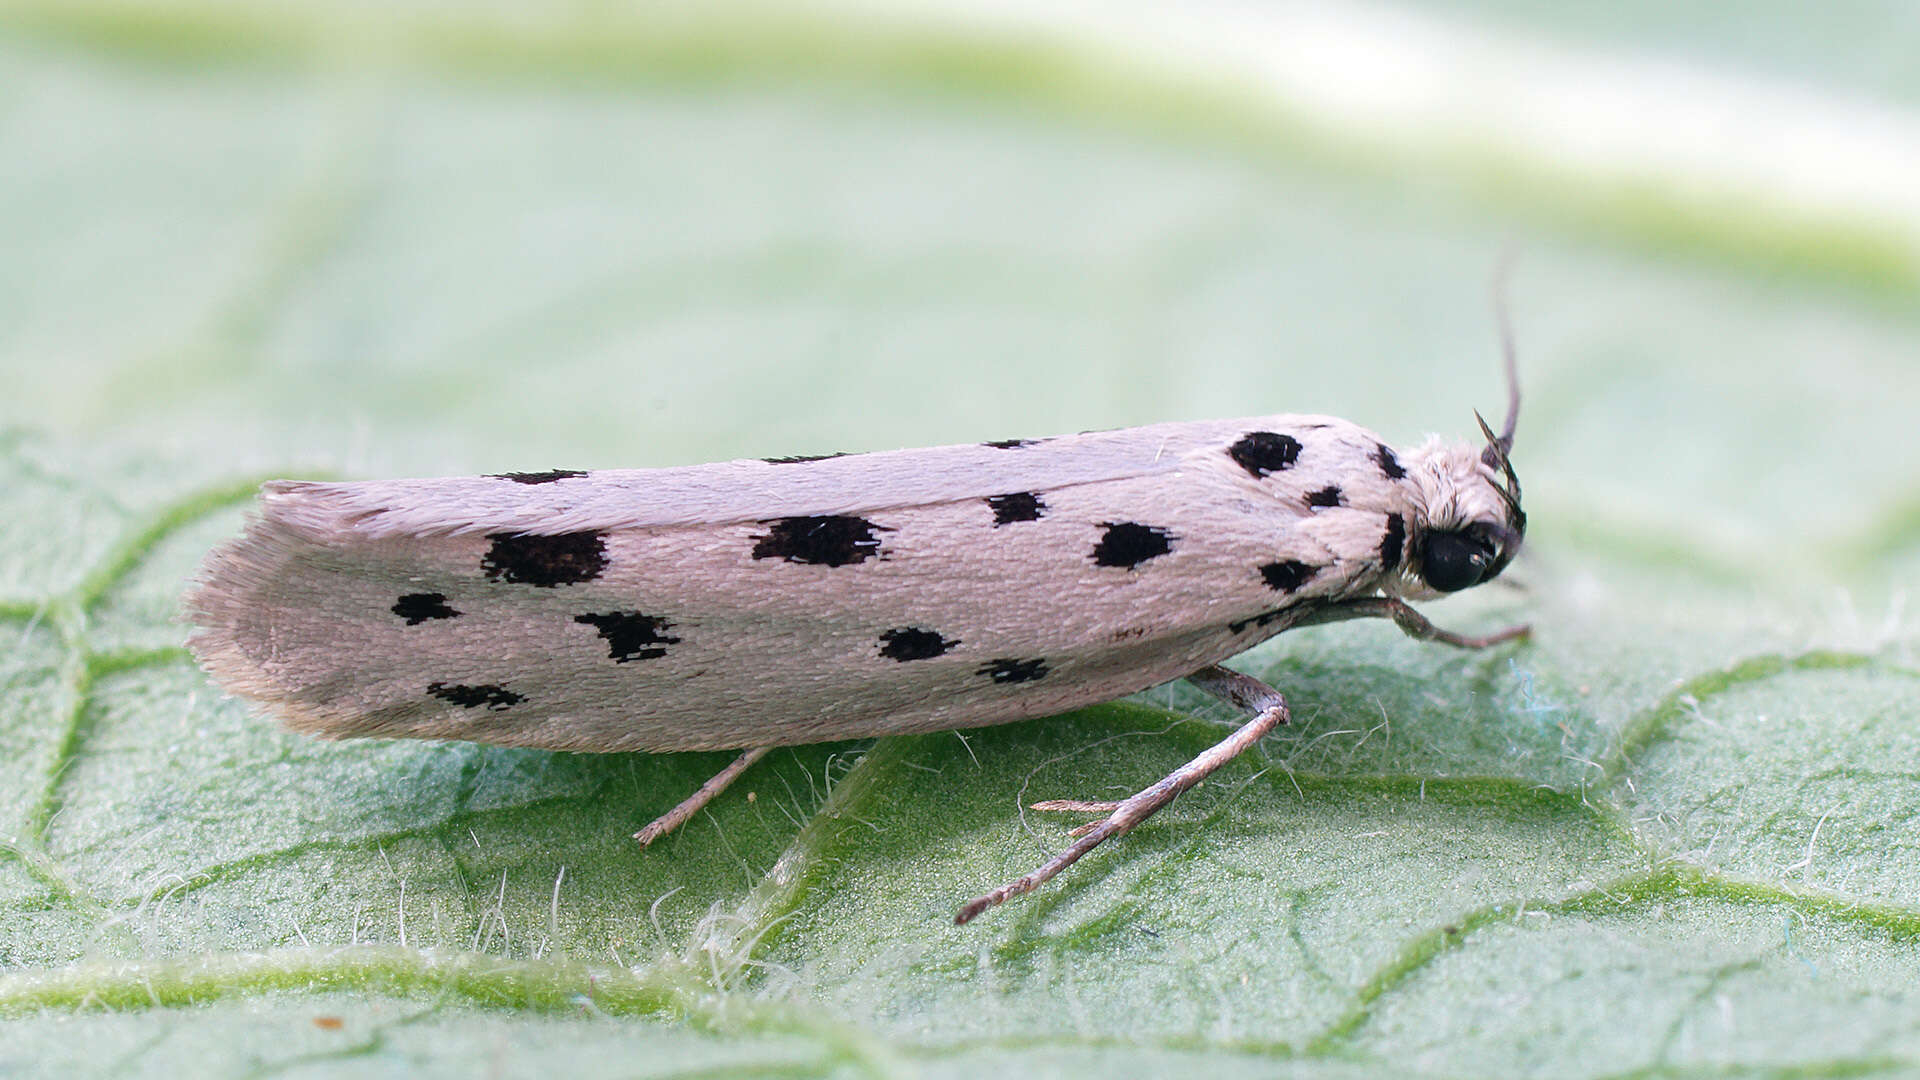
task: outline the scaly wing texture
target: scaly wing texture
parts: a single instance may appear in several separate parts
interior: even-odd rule
[[[268,486],[267,503],[275,522],[324,541],[345,529],[369,538],[511,531],[537,535],[668,526],[707,526],[799,516],[854,514],[1169,473],[1195,448],[1231,440],[1261,424],[1289,431],[1316,425],[1351,426],[1322,416],[1279,416],[1256,419],[1164,424],[1064,436],[821,457],[731,461],[687,467],[643,470],[553,470],[536,473],[344,483],[285,482]]]
[[[297,728],[331,736],[398,735],[589,750],[714,749],[982,725],[1055,712],[1137,691],[1233,654],[1283,627],[1286,609],[1372,592],[1399,560],[1406,496],[1391,455],[1371,433],[1326,417],[1277,416],[1237,421],[1161,425],[1023,444],[934,448],[788,463],[739,462],[672,470],[537,474],[358,484],[275,484],[245,537],[212,556],[189,606],[201,628],[191,644],[225,686],[275,706]]]

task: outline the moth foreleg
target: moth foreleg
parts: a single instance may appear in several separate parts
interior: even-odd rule
[[[634,834],[634,838],[644,847],[677,828],[733,783],[737,778],[769,751],[772,747],[757,747],[747,750],[706,782],[690,796]]]
[[[1260,740],[1278,726],[1288,722],[1289,714],[1283,695],[1255,678],[1214,665],[1186,677],[1198,688],[1255,714],[1227,737],[1148,788],[1118,803],[1089,803],[1073,801],[1036,805],[1040,808],[1110,810],[1109,816],[1074,831],[1078,839],[1061,853],[1029,873],[967,903],[956,913],[955,922],[963,925],[990,908],[1045,883],[1108,838],[1124,834]]]
[[[1465,635],[1449,631],[1436,626],[1404,601],[1391,597],[1376,597],[1345,601],[1331,606],[1331,612],[1337,612],[1339,618],[1387,617],[1391,619],[1405,634],[1420,640],[1431,640],[1467,649],[1481,649],[1530,635],[1530,624],[1519,624],[1482,636]],[[1317,619],[1314,621],[1335,621],[1331,619]]]

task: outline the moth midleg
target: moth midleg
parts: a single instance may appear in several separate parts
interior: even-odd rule
[[[769,751],[773,747],[757,747],[747,750],[706,782],[691,795],[666,813],[658,817],[633,836],[644,847],[677,828],[734,782],[737,778]]]
[[[1253,717],[1222,740],[1159,781],[1127,799],[1111,804],[1069,802],[1066,808],[1112,807],[1108,816],[1074,832],[1080,837],[1061,853],[1025,875],[967,903],[955,915],[956,924],[965,924],[986,910],[1045,883],[1108,838],[1124,834],[1253,745],[1279,725],[1287,723],[1290,715],[1283,695],[1258,679],[1217,666],[1209,666],[1187,676],[1187,680],[1207,693],[1254,713]]]
[[[1373,597],[1340,602],[1330,606],[1325,615],[1312,621],[1335,621],[1348,618],[1389,617],[1405,634],[1420,640],[1431,640],[1467,649],[1481,649],[1526,636],[1531,632],[1530,624],[1517,624],[1484,636],[1463,635],[1437,627],[1404,601],[1390,597]]]
[[[1185,677],[1193,685],[1247,713],[1257,714],[1270,707],[1286,708],[1283,696],[1271,686],[1251,676],[1215,665]],[[1094,801],[1059,799],[1030,803],[1030,809],[1054,812],[1085,812],[1109,814],[1123,805],[1118,801]],[[1068,833],[1074,837],[1086,836],[1100,825],[1098,820],[1077,827]]]

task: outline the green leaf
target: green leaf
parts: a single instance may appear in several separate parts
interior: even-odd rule
[[[780,8],[681,16],[503,6],[485,12],[97,3],[0,8],[0,386],[0,1073],[772,1075],[1111,1075],[1910,1074],[1920,1062],[1911,987],[1920,976],[1920,742],[1913,729],[1920,674],[1909,596],[1920,565],[1916,256],[1905,235],[1645,190],[1634,204],[1511,159],[1344,152],[1329,123],[1097,51]],[[1513,581],[1426,607],[1452,629],[1533,622],[1529,643],[1464,654],[1356,623],[1293,632],[1236,660],[1289,695],[1296,722],[1164,812],[1033,894],[955,928],[955,907],[1062,849],[1075,819],[1020,809],[1034,800],[1130,794],[1217,740],[1230,713],[1176,686],[1066,716],[974,731],[777,751],[690,825],[646,851],[628,839],[730,755],[597,755],[295,737],[218,693],[183,650],[177,598],[203,553],[236,531],[258,481],[276,475],[384,476],[631,465],[954,442],[1282,410],[1339,413],[1404,443],[1434,429],[1462,435],[1501,395],[1486,280],[1509,245],[1526,396],[1516,453],[1533,529]],[[1762,69],[1841,76],[1832,30],[1782,61],[1783,34],[1736,52]],[[1632,36],[1545,14],[1564,42]]]

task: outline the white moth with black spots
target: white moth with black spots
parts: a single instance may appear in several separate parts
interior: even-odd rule
[[[1438,630],[1406,604],[1490,580],[1510,562],[1525,528],[1509,454],[1518,402],[1509,348],[1510,404],[1504,430],[1481,446],[1434,441],[1402,453],[1350,422],[1311,414],[1169,424],[1035,440],[653,470],[543,472],[361,483],[270,482],[244,536],[211,554],[187,603],[199,660],[226,689],[272,706],[294,729],[317,735],[455,739],[579,751],[746,750],[728,769],[638,835],[646,842],[677,826],[773,746],[999,724],[1110,700],[1180,677],[1254,714],[1224,742],[1127,801],[1041,803],[1102,814],[1056,859],[963,907],[959,922],[1045,881],[1104,839],[1124,833],[1289,717],[1280,692],[1217,664],[1292,626],[1386,616],[1412,635],[1471,648],[1522,636],[1523,626],[1476,638]]]

